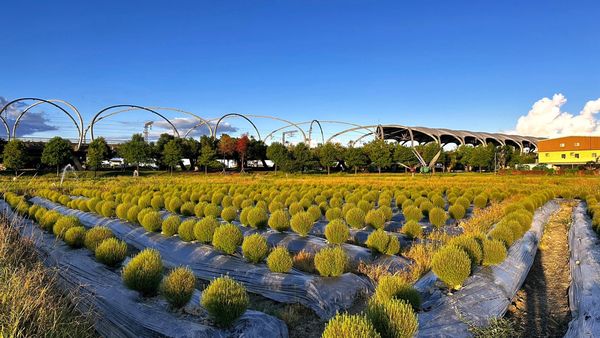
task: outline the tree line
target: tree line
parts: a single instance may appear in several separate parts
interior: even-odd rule
[[[45,144],[39,158],[31,159],[30,143],[17,140],[1,141],[2,152],[2,162],[6,168],[16,171],[25,168],[27,163],[38,163],[50,168],[55,168],[58,176],[61,166],[73,162],[76,155],[82,156],[86,169],[95,171],[101,168],[103,162],[115,156],[122,157],[127,164],[139,170],[140,166],[152,164],[160,169],[173,171],[176,167],[187,171],[201,170],[205,172],[226,169],[225,163],[232,162],[242,173],[247,167],[249,162],[260,163],[263,168],[269,168],[268,161],[272,162],[272,166],[275,171],[291,172],[310,172],[323,171],[329,174],[332,170],[357,172],[362,171],[408,171],[413,172],[425,162],[427,166],[436,157],[435,163],[442,170],[487,171],[535,162],[535,153],[522,153],[510,146],[480,145],[476,146],[464,145],[450,150],[444,149],[437,143],[431,143],[410,147],[377,139],[360,146],[343,146],[337,143],[325,143],[312,148],[304,143],[289,145],[275,142],[268,145],[245,134],[237,138],[223,133],[219,139],[203,136],[198,140],[191,138],[178,138],[168,134],[162,134],[156,142],[147,142],[141,134],[134,134],[130,140],[111,148],[102,137],[95,138],[88,146],[84,155],[73,152],[71,143],[66,139],[55,137]],[[189,164],[185,165],[183,159],[188,159]]]

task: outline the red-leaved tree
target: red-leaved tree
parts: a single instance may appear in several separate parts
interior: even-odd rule
[[[244,166],[248,149],[249,143],[250,141],[246,133],[239,138],[238,137],[237,141],[235,145],[235,150],[238,155],[240,159],[240,162],[241,172],[244,172]]]

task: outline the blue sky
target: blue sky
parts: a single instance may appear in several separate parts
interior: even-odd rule
[[[10,1],[3,6],[0,96],[10,99],[25,96],[65,99],[76,105],[88,118],[104,106],[123,103],[151,106],[171,106],[194,112],[205,117],[216,117],[227,112],[274,115],[296,121],[316,119],[337,119],[366,124],[391,123],[488,131],[513,130],[518,117],[526,114],[538,99],[562,92],[569,100],[561,109],[577,114],[586,102],[600,97],[600,22],[597,18],[600,5],[597,1],[415,1],[410,3],[397,1],[105,1],[93,3],[86,1]],[[149,117],[122,117],[124,122],[149,120]],[[244,132],[248,128],[242,120],[230,120]],[[263,128],[277,127],[281,124],[262,121]],[[48,113],[47,117],[61,123],[56,114]]]

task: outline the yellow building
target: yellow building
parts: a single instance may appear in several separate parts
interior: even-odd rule
[[[570,136],[538,141],[538,160],[540,164],[548,164],[558,166],[566,166],[583,165],[592,162],[598,163],[600,159],[600,137],[590,136]]]

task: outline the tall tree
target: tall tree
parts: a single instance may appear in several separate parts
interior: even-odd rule
[[[91,142],[88,147],[86,162],[88,166],[94,168],[94,178],[96,175],[96,171],[101,165],[103,160],[107,159],[109,154],[109,149],[107,143],[103,137],[98,137]]]
[[[172,139],[164,146],[163,151],[162,158],[163,156],[163,161],[170,169],[172,175],[173,169],[181,160],[183,153],[181,142],[177,139]]]
[[[198,164],[204,166],[204,171],[207,175],[209,167],[216,167],[220,164],[217,160],[217,152],[215,149],[214,143],[211,138],[206,136],[201,137],[201,147],[200,154],[198,158]]]
[[[196,140],[192,138],[186,138],[181,140],[182,152],[182,158],[189,159],[190,163],[188,170],[193,171],[196,166],[196,162],[200,154],[201,144]]]
[[[164,163],[163,158],[163,152],[164,148],[167,143],[176,137],[172,135],[167,133],[162,133],[159,137],[157,141],[151,147],[152,153],[148,155],[155,158],[158,166],[162,169],[168,168],[168,164]]]
[[[244,166],[246,159],[247,154],[250,141],[246,133],[239,138],[237,140],[235,146],[235,150],[240,159],[240,172],[244,172]]]
[[[403,145],[397,144],[393,150],[393,160],[398,163],[406,169],[409,169],[413,174],[419,163],[420,163],[414,152],[412,147],[408,147]]]
[[[235,139],[226,134],[222,134],[218,144],[219,153],[223,156],[224,162],[227,160],[232,159],[232,158],[235,153],[235,149],[236,143]],[[226,167],[224,164],[223,171],[225,171]]]
[[[275,172],[277,171],[278,167],[284,169],[284,170],[289,167],[289,163],[291,160],[291,156],[289,150],[282,144],[278,142],[273,142],[267,147],[266,154],[267,158],[272,161],[275,167]]]
[[[136,165],[136,170],[139,170],[139,164],[149,160],[151,151],[150,145],[146,142],[141,134],[134,134],[130,140],[122,144],[118,150],[118,152],[124,159],[127,163]]]
[[[382,168],[386,168],[390,166],[392,162],[392,159],[390,145],[381,139],[376,139],[364,145],[364,149],[366,153],[371,161],[377,168],[379,173],[381,173]]]
[[[267,147],[263,141],[257,140],[253,137],[250,137],[250,142],[248,146],[248,152],[247,156],[248,160],[257,160],[262,162],[263,167],[267,168],[266,160],[267,158],[266,151],[267,153]]]
[[[330,175],[330,168],[338,163],[341,158],[341,148],[340,146],[330,142],[320,145],[317,149],[317,154],[320,164],[327,169],[327,174]]]
[[[344,160],[346,165],[354,169],[354,173],[357,174],[359,167],[364,167],[367,163],[367,157],[362,148],[358,147],[348,147],[344,153]]]
[[[292,147],[292,154],[294,161],[293,163],[294,167],[292,170],[299,169],[302,173],[306,169],[312,167],[314,163],[314,159],[313,154],[311,150],[307,144],[301,142]]]
[[[3,163],[6,168],[15,170],[15,176],[19,175],[18,174],[18,170],[23,167],[26,159],[26,152],[25,145],[22,141],[17,139],[13,139],[6,144],[4,148],[3,155]]]
[[[45,144],[42,154],[41,159],[42,163],[49,166],[56,166],[57,177],[59,174],[59,169],[61,165],[68,163],[71,159],[72,155],[71,150],[71,143],[67,140],[60,137],[54,137]]]

